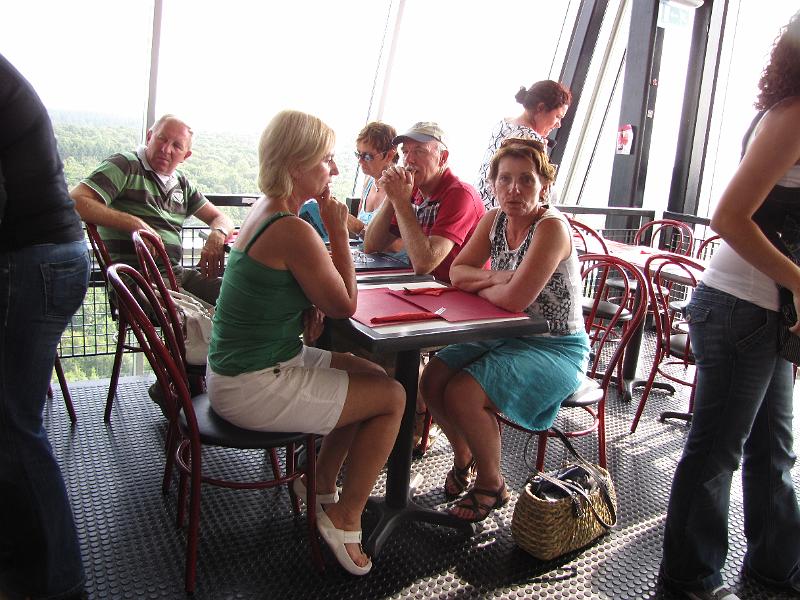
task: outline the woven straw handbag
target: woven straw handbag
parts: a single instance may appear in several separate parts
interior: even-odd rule
[[[617,503],[615,490],[608,471],[587,461],[579,455],[566,436],[559,429],[551,428],[566,446],[576,461],[554,472],[547,473],[537,472],[529,479],[519,496],[513,513],[511,529],[513,538],[520,547],[538,559],[549,560],[590,544],[615,525],[617,517],[616,511]]]

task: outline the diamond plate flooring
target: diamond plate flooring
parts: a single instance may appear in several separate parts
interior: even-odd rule
[[[322,575],[312,567],[303,520],[293,516],[285,489],[260,491],[222,490],[204,486],[196,599],[318,598],[446,598],[450,599],[487,598],[607,599],[678,598],[662,588],[657,578],[664,517],[672,475],[687,433],[685,424],[658,422],[661,410],[683,410],[687,404],[685,389],[672,397],[654,390],[636,434],[627,433],[640,393],[628,405],[613,394],[608,403],[608,458],[619,498],[619,523],[613,531],[590,548],[548,563],[536,560],[516,547],[509,532],[514,503],[528,473],[523,457],[526,436],[506,428],[503,438],[503,470],[513,501],[479,525],[475,536],[429,525],[407,523],[396,528],[367,577],[355,578],[344,573],[325,549],[328,567]],[[164,497],[159,490],[163,465],[164,420],[147,395],[148,378],[122,379],[110,426],[102,420],[107,381],[70,384],[79,422],[71,427],[58,391],[46,408],[45,420],[53,447],[64,472],[81,541],[90,598],[183,598],[185,532],[175,526],[176,486]],[[784,598],[739,575],[745,548],[740,482],[735,476],[730,513],[730,549],[723,577],[742,598]],[[423,476],[416,500],[429,507],[445,506],[441,485],[453,459],[448,443],[441,437],[423,458],[414,461],[413,471]],[[260,453],[233,457],[230,453],[210,452],[207,461],[247,474],[270,468]],[[564,457],[555,440],[548,447],[548,469],[557,466]],[[596,457],[596,438],[590,436],[577,444],[589,458]],[[375,494],[383,493],[383,477],[376,483]],[[371,519],[366,515],[363,523],[368,530]],[[794,479],[796,488],[800,479],[796,469]]]

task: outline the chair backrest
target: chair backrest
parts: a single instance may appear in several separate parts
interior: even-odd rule
[[[576,242],[576,247],[579,253],[599,253],[608,254],[608,248],[601,234],[596,230],[588,225],[570,217],[566,217],[573,231],[573,241]]]
[[[606,389],[624,353],[626,347],[636,333],[639,325],[645,317],[648,304],[646,293],[646,283],[641,271],[623,259],[611,255],[593,254],[585,254],[579,257],[583,283],[585,327],[592,343],[592,357],[587,374],[591,377],[597,377],[602,373],[601,386]],[[615,278],[613,294],[615,301],[612,305],[606,299],[609,295],[608,278]],[[594,329],[597,324],[601,325],[599,329]]]
[[[687,300],[691,292],[698,284],[700,274],[704,271],[704,267],[694,259],[672,254],[657,254],[648,258],[645,264],[645,271],[650,275],[647,279],[650,302],[655,314],[655,323],[657,335],[668,350],[671,336],[675,327],[674,319],[677,311],[671,303],[680,302]]]
[[[699,244],[695,252],[695,258],[702,260],[706,260],[710,258],[720,243],[721,235],[715,234],[704,240]]]
[[[651,221],[643,225],[636,233],[634,239],[634,245],[643,245],[661,248],[681,255],[691,256],[694,238],[692,229],[687,223],[670,219],[663,219]]]
[[[84,225],[97,263],[103,277],[106,282],[108,281],[106,273],[107,269],[112,263],[106,246],[99,234],[96,225],[88,222]]]
[[[132,235],[134,246],[140,265],[140,272],[150,288],[156,291],[161,307],[169,320],[172,330],[179,333],[176,340],[181,357],[185,363],[186,352],[185,347],[185,324],[179,313],[178,308],[172,300],[150,249],[154,247],[159,251],[162,262],[166,260],[169,265],[169,258],[159,237],[144,230],[137,230]],[[178,286],[171,268],[168,272],[170,283],[170,289],[178,292]]]
[[[132,237],[139,262],[143,273],[148,278],[159,273],[157,268],[155,273],[147,274],[147,268],[145,265],[145,256],[149,256],[154,265],[156,264],[155,257],[151,254],[154,248],[158,257],[158,263],[161,265],[162,273],[166,275],[169,284],[169,288],[175,291],[179,291],[179,286],[172,267],[172,263],[160,236],[143,229],[133,232]]]
[[[110,265],[107,271],[109,282],[116,294],[120,312],[127,322],[154,372],[161,389],[171,423],[175,424],[179,409],[183,410],[190,429],[197,430],[197,424],[191,401],[185,364],[181,350],[182,331],[169,317],[165,308],[171,301],[166,286],[160,277],[156,278],[155,290],[150,283],[137,269],[122,263]],[[160,328],[160,335],[151,320],[154,315]],[[167,299],[163,303],[160,298]]]

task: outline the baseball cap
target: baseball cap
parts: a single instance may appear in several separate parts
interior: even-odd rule
[[[447,146],[445,139],[445,134],[442,128],[436,122],[416,122],[409,130],[403,134],[399,135],[393,139],[393,145],[399,144],[408,139],[419,142],[424,142],[437,141]]]

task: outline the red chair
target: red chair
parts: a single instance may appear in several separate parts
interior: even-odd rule
[[[672,254],[657,254],[650,257],[645,264],[645,270],[648,274],[648,290],[651,306],[655,314],[656,346],[653,363],[636,413],[631,426],[631,434],[635,431],[654,383],[656,375],[691,388],[688,413],[663,413],[661,419],[670,418],[691,419],[695,388],[694,357],[691,350],[688,327],[681,319],[681,313],[675,306],[684,307],[688,302],[688,297],[697,284],[699,275],[705,268],[694,259]]]
[[[687,223],[670,219],[663,219],[648,222],[641,226],[634,236],[633,244],[658,248],[686,256],[691,256],[694,242],[693,231]]]
[[[140,352],[139,346],[127,342],[128,325],[124,319],[120,317],[116,304],[111,295],[109,295],[109,303],[112,319],[117,321],[117,337],[114,358],[104,414],[104,421],[109,422],[114,398],[116,393],[124,352]],[[107,269],[111,266],[112,262],[106,246],[99,234],[96,225],[89,223],[85,223],[87,234],[99,269],[106,283],[107,289],[110,290],[107,274]]]
[[[570,217],[566,217],[573,231],[573,241],[576,242],[576,248],[579,253],[597,253],[608,254],[608,249],[604,239],[598,231],[588,225]]]
[[[704,260],[708,260],[713,254],[720,242],[721,236],[715,234],[708,238],[701,241],[696,250],[694,255],[697,259]]]
[[[70,420],[73,425],[77,422],[77,417],[71,397],[63,369],[59,358],[57,355],[54,362],[54,367],[55,371]],[[47,395],[51,400],[53,397],[52,386],[49,385]]]
[[[109,295],[109,301],[112,319],[116,320],[118,325],[116,345],[113,365],[104,414],[104,420],[109,423],[124,353],[129,352],[139,352],[140,348],[136,345],[128,342],[128,335],[129,325],[119,314],[113,295]],[[106,246],[99,234],[95,224],[85,223],[88,237],[98,266],[108,286],[107,269],[113,264]],[[148,232],[144,232],[151,247],[155,248],[164,265],[164,270],[168,278],[170,289],[178,290],[178,283],[172,270],[171,263],[160,238]]]
[[[640,271],[622,259],[608,255],[587,254],[580,256],[585,295],[588,289],[594,301],[585,317],[586,332],[591,336],[592,326],[607,293],[609,274],[614,273],[622,282],[622,302],[617,306],[618,310],[605,325],[604,333],[591,339],[591,355],[586,375],[579,389],[561,403],[561,409],[578,409],[588,415],[591,421],[585,428],[563,432],[569,437],[579,437],[597,431],[598,441],[598,461],[601,467],[607,467],[605,416],[605,407],[609,386],[622,359],[625,348],[635,333],[646,312],[647,300],[644,295],[634,292],[634,284],[638,284],[638,289],[644,289],[646,284]],[[503,414],[497,414],[498,421],[514,428],[538,435],[537,468],[543,470],[548,437],[557,435],[551,431],[532,431],[511,420]],[[624,328],[622,317],[625,305],[629,308],[632,316]]]
[[[314,449],[316,436],[312,434],[259,432],[236,427],[215,414],[206,393],[190,397],[180,346],[181,330],[173,324],[170,314],[175,310],[164,310],[172,304],[163,280],[157,277],[155,289],[139,271],[125,264],[116,264],[108,268],[108,278],[116,294],[121,317],[126,320],[153,370],[165,399],[172,429],[176,435],[169,448],[161,490],[166,494],[170,488],[172,466],[177,466],[180,473],[177,519],[180,527],[184,522],[186,496],[190,496],[185,575],[185,588],[188,593],[194,592],[199,536],[202,483],[232,489],[261,489],[287,485],[305,473],[308,492],[307,525],[313,561],[319,569],[324,568],[316,531],[315,452],[307,452],[306,465],[302,468],[295,465],[296,448],[300,445]],[[272,478],[247,481],[224,479],[216,471],[213,476],[203,473],[203,447],[223,448],[231,451],[284,448],[287,475],[274,474]],[[294,513],[299,514],[299,502],[289,486]],[[160,336],[151,321],[154,315],[160,328]]]

